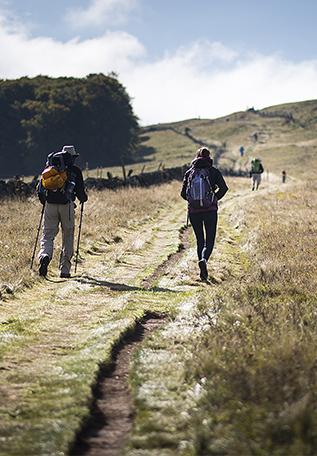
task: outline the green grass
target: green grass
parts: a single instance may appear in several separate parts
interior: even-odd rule
[[[210,264],[210,277],[218,279],[209,286],[200,288],[186,298],[192,305],[184,313],[181,306],[175,319],[162,330],[149,338],[136,356],[131,380],[137,409],[135,424],[126,454],[156,456],[161,451],[182,456],[237,455],[272,455],[276,456],[317,454],[317,394],[317,375],[315,349],[317,342],[317,327],[316,310],[317,298],[316,251],[312,247],[316,232],[317,186],[310,181],[307,188],[299,183],[281,188],[269,186],[255,194],[242,192],[243,186],[239,187],[240,198],[235,197],[222,209],[218,234],[218,243]]]
[[[21,455],[65,454],[88,413],[92,398],[92,388],[101,365],[107,365],[110,361],[112,349],[127,332],[133,331],[136,324],[148,311],[174,316],[181,296],[165,288],[157,288],[154,283],[148,290],[142,284],[142,279],[148,279],[157,266],[178,249],[180,228],[183,215],[183,204],[175,190],[179,188],[179,182],[157,188],[127,190],[116,192],[91,193],[84,229],[83,255],[85,260],[76,279],[61,282],[54,277],[55,267],[51,267],[49,281],[34,280],[33,286],[1,301],[0,333],[1,383],[0,408],[0,454],[6,456]],[[8,201],[4,215],[10,216],[11,206],[14,214],[23,203],[19,201]],[[11,237],[6,237],[6,242],[18,242],[17,227],[11,223]],[[156,227],[164,230],[164,236],[159,236]],[[16,261],[7,257],[6,262]],[[122,218],[123,210],[128,218]],[[88,254],[89,249],[95,254]]]
[[[315,235],[315,215],[309,205],[316,206],[316,186],[312,186],[309,193],[300,185],[294,190],[270,195],[262,204],[260,220],[255,206],[249,209],[246,223],[258,232],[250,247],[252,259],[248,272],[243,281],[231,281],[215,293],[206,295],[200,309],[209,320],[210,328],[198,346],[194,356],[197,382],[204,378],[203,393],[193,420],[192,437],[196,455],[243,455],[300,455],[317,454],[317,425],[316,400],[317,374],[315,356],[317,321],[316,317],[317,285],[315,272],[316,254],[311,248],[311,240]],[[306,220],[305,224],[295,223],[298,218]],[[296,235],[294,235],[294,222],[296,226]]]

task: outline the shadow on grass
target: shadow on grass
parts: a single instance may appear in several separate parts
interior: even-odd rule
[[[122,283],[111,282],[109,281],[97,279],[89,276],[82,276],[77,278],[75,277],[73,278],[77,281],[84,284],[90,284],[90,285],[106,287],[113,291],[120,291],[118,292],[127,291],[140,291],[149,292],[147,291],[155,292],[159,292],[178,293],[178,291],[172,290],[167,288],[157,287],[156,286],[147,288],[145,287],[140,287],[129,285]]]
[[[55,280],[50,278],[46,276],[47,277],[43,277],[43,279],[47,280],[48,282],[60,284],[58,283],[64,283],[68,281],[69,279],[70,278],[59,279]]]

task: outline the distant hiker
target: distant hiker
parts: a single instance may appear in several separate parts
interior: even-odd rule
[[[250,176],[252,179],[252,191],[258,189],[261,182],[261,175],[264,171],[264,169],[260,159],[256,158],[251,161],[251,165]]]
[[[286,181],[286,172],[284,169],[282,172],[282,183],[285,183]]]
[[[241,158],[242,157],[244,156],[244,152],[245,150],[243,146],[241,146],[239,150]]]
[[[181,193],[182,198],[187,200],[189,217],[191,223],[196,237],[197,245],[198,264],[200,269],[200,276],[201,280],[208,280],[207,262],[213,250],[215,240],[217,224],[217,212],[218,206],[217,201],[221,199],[227,192],[228,188],[219,170],[212,166],[213,162],[210,156],[210,152],[206,147],[202,147],[197,152],[196,158],[192,161],[191,166],[185,173]]]
[[[77,197],[81,203],[86,202],[88,198],[84,188],[83,176],[80,168],[74,165],[75,160],[78,156],[73,145],[63,147],[62,151],[49,154],[38,188],[38,196],[42,204],[45,205],[44,214],[43,232],[40,244],[41,246],[39,254],[39,275],[46,276],[49,263],[53,255],[53,244],[61,223],[62,233],[62,249],[60,259],[60,277],[65,278],[70,278],[71,260],[73,254],[74,232],[74,200]]]

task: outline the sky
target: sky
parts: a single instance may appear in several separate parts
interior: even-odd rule
[[[83,77],[91,73],[117,73],[119,80],[125,87],[131,98],[134,111],[143,125],[195,118],[215,118],[252,107],[259,108],[283,103],[317,98],[317,0],[311,0],[164,0],[0,0],[0,80],[39,75]]]

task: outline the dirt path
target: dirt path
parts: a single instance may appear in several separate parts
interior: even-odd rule
[[[132,355],[138,350],[141,354],[143,349],[141,343],[145,341],[151,331],[160,327],[162,332],[157,336],[153,335],[160,341],[165,338],[170,345],[166,352],[167,362],[170,363],[172,347],[175,342],[186,345],[185,339],[189,339],[193,329],[197,332],[200,327],[202,331],[204,323],[196,316],[197,300],[195,294],[198,283],[194,278],[195,270],[195,248],[193,244],[190,248],[188,237],[191,231],[183,229],[179,252],[170,255],[157,269],[152,275],[143,281],[144,286],[150,288],[156,281],[159,288],[166,289],[166,288],[186,292],[191,291],[191,298],[183,301],[179,306],[176,319],[172,322],[165,321],[164,325],[157,320],[149,320],[144,326],[138,325],[132,336],[132,340],[128,339],[123,345],[115,362],[115,368],[105,378],[101,378],[98,384],[97,399],[88,422],[80,433],[70,455],[74,456],[84,455],[95,456],[109,455],[114,456],[120,454],[126,443],[133,424],[133,406],[131,401],[128,374],[132,365]],[[245,209],[248,201],[255,197],[252,193],[245,190],[230,196],[222,207],[228,214],[235,215],[237,220],[244,219],[240,211]],[[215,255],[215,263],[221,264],[220,257],[223,261],[224,254],[221,246],[235,243],[231,228],[224,227],[222,223],[222,239]],[[226,275],[231,274],[234,268],[227,264],[229,257],[227,252],[226,261],[217,272],[211,271],[213,283],[219,283],[226,278]],[[162,348],[160,344],[159,356],[153,363],[153,350],[149,359],[145,353],[144,355],[148,370],[155,363],[154,373],[159,365],[161,373],[167,370],[169,366],[162,364]],[[185,361],[186,357],[183,352],[176,364],[180,366]],[[234,224],[234,230],[241,228],[238,224]],[[162,385],[158,385],[157,390],[163,391]],[[156,375],[154,374],[151,379],[154,384]],[[157,403],[157,396],[152,400]],[[183,405],[177,408],[182,411]],[[177,376],[174,371],[173,376]],[[268,187],[265,192],[269,191]],[[156,403],[155,407],[159,407]]]
[[[142,321],[138,322],[133,332],[122,340],[114,349],[111,358],[113,362],[109,368],[100,370],[96,387],[94,389],[94,401],[91,408],[90,416],[80,431],[70,451],[70,456],[114,456],[119,455],[126,442],[132,427],[134,410],[129,383],[129,373],[134,353],[139,350],[142,342],[151,333],[166,324],[166,319],[161,315],[148,313]],[[151,289],[154,283],[179,263],[185,248],[189,247],[188,235],[190,231],[184,227],[180,232],[181,236],[178,251],[173,253],[156,269],[152,275],[142,280],[145,289]]]
[[[120,343],[114,350],[112,355],[113,363],[105,372],[101,371],[94,394],[95,398],[89,418],[83,427],[70,451],[70,456],[114,456],[119,454],[131,430],[133,419],[133,406],[129,388],[129,369],[133,355],[138,348],[142,340],[156,329],[163,325],[163,318],[149,314],[142,322],[138,323],[134,332]]]
[[[23,448],[23,454],[60,454],[66,451],[94,399],[90,387],[96,383],[100,369],[110,365],[112,350],[124,336],[134,330],[136,324],[149,312],[164,314],[174,313],[181,298],[174,290],[157,286],[155,272],[171,255],[179,250],[179,229],[184,225],[186,214],[182,201],[172,210],[163,210],[136,230],[132,229],[121,234],[123,241],[112,246],[101,245],[95,255],[86,255],[85,264],[78,269],[85,272],[70,280],[64,281],[52,277],[17,296],[12,300],[1,303],[0,366],[0,432],[0,454],[22,454],[20,449]]]

